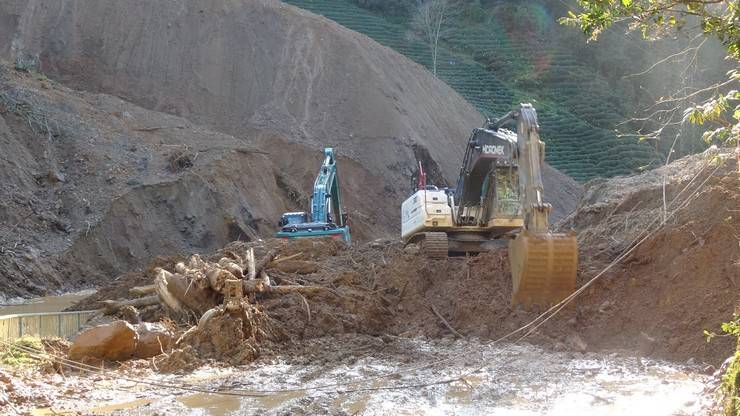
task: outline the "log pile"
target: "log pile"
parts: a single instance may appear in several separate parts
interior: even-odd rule
[[[185,261],[176,263],[171,271],[160,267],[154,268],[154,282],[150,285],[132,287],[128,292],[133,298],[126,300],[110,300],[102,301],[103,307],[102,312],[106,315],[114,315],[126,307],[140,308],[155,305],[161,305],[171,317],[195,323],[208,311],[224,303],[227,293],[227,282],[241,286],[241,293],[245,295],[243,302],[254,303],[257,296],[277,296],[290,293],[313,294],[327,289],[323,286],[289,285],[276,285],[267,273],[270,269],[279,268],[282,263],[294,262],[303,253],[298,253],[278,258],[276,250],[270,250],[260,259],[255,259],[254,247],[241,254],[231,250],[215,262],[204,260],[200,255],[195,254]]]
[[[201,359],[211,359],[242,365],[259,356],[261,348],[272,348],[287,340],[380,327],[388,312],[376,287],[363,284],[361,280],[339,278],[356,272],[349,272],[353,268],[362,267],[342,245],[332,240],[312,240],[284,242],[275,240],[252,242],[233,242],[211,255],[154,259],[146,273],[130,275],[130,287],[122,283],[110,286],[113,290],[103,290],[95,301],[99,305],[101,318],[92,320],[97,323],[110,323],[110,317],[121,319],[133,325],[172,319],[175,332],[173,341],[156,360],[156,369],[165,371],[181,369],[184,358],[194,355]]]

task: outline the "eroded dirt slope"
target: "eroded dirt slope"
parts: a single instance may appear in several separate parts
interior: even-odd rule
[[[276,168],[269,152],[256,148],[258,133],[238,138],[199,127],[182,118],[147,110],[108,95],[76,92],[36,74],[22,73],[1,65],[0,70],[0,143],[4,151],[0,157],[0,192],[4,201],[0,209],[0,276],[3,296],[40,294],[46,291],[104,282],[125,271],[145,266],[153,256],[215,249],[234,239],[251,240],[274,233],[276,217],[283,211],[297,209],[307,198],[305,186]],[[375,232],[392,232],[390,222],[380,220]],[[362,170],[343,158],[340,168]],[[315,160],[305,161],[317,166],[322,155],[316,154]],[[368,219],[373,215],[369,210],[361,210]],[[361,238],[363,229],[360,225],[356,234]]]
[[[34,1],[8,1],[0,5],[0,19],[9,23],[0,28],[0,51],[8,60],[38,60],[40,71],[74,88],[113,94],[149,109],[178,115],[218,131],[241,137],[252,127],[277,133],[291,142],[309,146],[299,154],[293,147],[291,158],[312,158],[311,153],[329,144],[376,176],[371,183],[365,175],[343,174],[349,182],[366,183],[363,190],[382,194],[377,206],[398,206],[408,193],[416,159],[424,159],[430,171],[440,171],[438,182],[454,183],[470,130],[482,124],[482,116],[451,88],[417,64],[386,47],[329,20],[275,0],[245,1],[183,1],[143,3],[134,1],[66,2],[53,3]],[[547,193],[555,205],[555,216],[566,215],[574,208],[581,190],[574,181],[554,170],[547,170]],[[300,177],[314,177],[316,167],[300,164]]]
[[[740,204],[740,180],[731,151],[720,151],[720,159],[712,149],[706,153],[687,157],[662,168],[639,175],[595,182],[587,186],[586,196],[574,214],[564,222],[564,226],[576,228],[580,235],[583,265],[579,280],[581,284],[638,241],[644,240],[624,261],[604,276],[579,302],[575,327],[588,343],[596,347],[637,349],[644,354],[684,360],[694,357],[717,365],[729,356],[734,346],[731,338],[716,338],[707,344],[703,330],[720,333],[719,323],[728,321],[740,299],[740,221],[737,209]],[[663,178],[665,174],[667,217],[663,227]]]

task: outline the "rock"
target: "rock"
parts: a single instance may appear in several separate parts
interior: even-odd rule
[[[420,248],[418,244],[409,244],[403,248],[403,252],[409,254],[415,255],[420,253]]]
[[[696,365],[696,361],[695,358],[692,357],[687,360],[686,365],[691,366],[692,366]]]
[[[588,348],[587,343],[577,334],[571,334],[565,338],[565,344],[571,349],[581,352],[585,352]]]
[[[605,312],[609,307],[612,304],[607,300],[603,302],[599,308],[599,312],[601,313],[605,313]]]
[[[133,326],[126,322],[120,320],[107,324],[98,326],[85,330],[76,337],[70,347],[68,355],[70,359],[75,360],[91,357],[115,361],[121,361],[131,358],[134,354],[136,347],[138,336]]]
[[[174,333],[164,325],[160,323],[145,323],[136,324],[136,331],[138,338],[134,354],[135,358],[148,358],[156,356],[162,353],[163,351],[167,351],[174,341]]]
[[[47,176],[47,180],[51,183],[61,183],[65,182],[65,177],[59,170],[55,169],[52,169],[48,171]]]
[[[705,374],[708,375],[712,375],[716,370],[716,368],[712,365],[708,365],[701,371]]]

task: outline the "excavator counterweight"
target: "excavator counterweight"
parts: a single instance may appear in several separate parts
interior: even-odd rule
[[[419,179],[416,192],[402,204],[402,239],[408,243],[419,243],[423,251],[431,258],[444,258],[450,253],[476,253],[489,250],[498,239],[509,239],[509,254],[513,284],[512,304],[535,305],[543,307],[559,302],[575,290],[578,259],[577,241],[574,234],[558,234],[549,232],[549,214],[552,206],[545,201],[541,170],[544,159],[544,144],[539,137],[539,128],[536,111],[530,104],[523,104],[519,108],[496,120],[487,120],[486,124],[471,134],[455,190],[427,185],[421,163],[419,167]],[[516,133],[503,127],[509,124],[516,124]]]

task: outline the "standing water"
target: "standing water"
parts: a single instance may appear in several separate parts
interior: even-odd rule
[[[222,391],[243,392],[261,390],[308,389],[282,392],[261,397],[246,397],[170,391],[158,394],[155,400],[140,401],[146,394],[136,395],[112,412],[87,408],[91,413],[131,414],[152,414],[247,415],[251,414],[278,415],[288,414],[393,415],[519,415],[524,416],[555,415],[700,415],[701,397],[707,378],[683,366],[659,361],[611,354],[556,352],[528,344],[487,345],[483,342],[389,338],[385,341],[365,336],[342,336],[309,341],[292,351],[266,356],[246,367],[227,368],[203,368],[185,376],[159,376],[164,382],[183,383]],[[413,388],[393,389],[400,385],[417,385]],[[439,384],[435,382],[450,379],[455,381]],[[319,388],[328,384],[335,385],[330,388]]]
[[[10,301],[7,303],[0,304],[0,316],[8,315],[32,313],[39,313],[60,312],[81,300],[95,293],[94,289],[77,292],[58,295],[41,297],[29,299],[20,299],[17,301]]]

